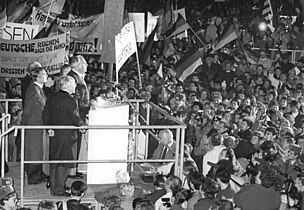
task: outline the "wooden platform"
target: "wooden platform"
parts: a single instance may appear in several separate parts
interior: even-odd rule
[[[50,194],[50,190],[46,188],[45,183],[37,185],[28,185],[25,177],[24,188],[24,206],[30,207],[36,209],[38,203],[42,200],[46,200],[61,201],[69,198],[59,197],[55,197]],[[82,201],[82,202],[86,203],[90,203],[97,208],[94,209],[100,209],[100,205],[98,203],[94,198],[95,192],[102,191],[115,187],[117,185],[113,185],[107,184],[109,185],[88,185],[88,189]],[[20,196],[20,188],[21,184],[20,177],[20,162],[9,162],[9,172],[5,176],[13,178],[14,182],[14,186],[19,196]],[[132,209],[132,202],[134,198],[130,198],[128,199],[122,199],[121,207],[127,210]],[[140,180],[135,180],[133,175],[133,183],[138,184],[145,187],[145,189],[150,190],[152,189],[152,186],[144,183]],[[67,179],[67,185],[70,186],[72,182],[76,180],[76,179]],[[82,181],[86,183],[86,176],[82,179],[77,179]]]

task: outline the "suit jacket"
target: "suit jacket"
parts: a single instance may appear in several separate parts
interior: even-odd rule
[[[66,202],[67,208],[67,210],[89,210],[89,207],[83,204],[81,204],[79,200],[73,199],[69,199],[71,200],[60,202],[58,205],[58,210],[64,210],[63,207],[63,202]]]
[[[43,90],[39,86],[32,82],[27,89],[25,96],[25,101],[24,108],[20,125],[43,125],[42,114],[46,102],[46,98]],[[42,142],[43,134],[43,130],[31,130],[27,129],[25,133],[25,160],[42,160],[43,156],[43,140]]]
[[[176,143],[175,140],[169,149],[168,147],[168,150],[166,154],[165,153],[165,158],[163,159],[174,159],[175,157]],[[160,143],[153,153],[152,159],[161,159],[162,154],[164,149],[164,145]]]
[[[44,114],[44,122],[49,125],[71,125],[78,126],[85,125],[79,114],[77,103],[73,97],[68,93],[64,91],[60,91],[55,93],[52,97],[48,99],[43,116]],[[56,129],[54,137],[50,138],[49,153],[49,160],[77,160],[77,137],[78,133],[76,129]],[[64,164],[65,167],[74,167],[76,164]]]
[[[84,121],[86,115],[88,112],[90,108],[90,94],[88,90],[87,86],[84,80],[73,70],[72,70],[66,75],[71,76],[75,79],[77,86],[76,85],[76,90],[74,96],[75,100],[76,98],[78,102],[80,116],[81,116]]]

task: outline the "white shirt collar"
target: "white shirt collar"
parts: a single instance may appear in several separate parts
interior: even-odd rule
[[[42,89],[43,88],[43,84],[42,84],[35,82],[33,83],[37,85]]]

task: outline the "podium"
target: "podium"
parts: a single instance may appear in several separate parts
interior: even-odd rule
[[[127,159],[128,151],[128,135],[129,129],[90,129],[88,135],[88,160],[118,160]],[[107,105],[102,108],[97,108],[99,109],[89,111],[89,125],[129,125],[129,105],[123,104],[116,104],[112,105]],[[117,182],[115,176],[117,171],[122,170],[127,171],[127,163],[88,163],[87,174],[87,184],[112,184]]]

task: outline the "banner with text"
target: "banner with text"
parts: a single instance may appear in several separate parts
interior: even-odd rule
[[[20,24],[18,23],[7,22],[7,24],[5,28],[0,30],[0,38],[8,40],[30,40],[34,38],[38,32],[39,30],[39,26],[37,25]]]
[[[86,18],[70,20],[58,19],[57,23],[59,31],[66,32],[70,32],[71,43],[69,47],[70,53],[87,54],[101,54],[101,39],[102,35],[104,14],[97,14],[99,15],[94,15]],[[49,15],[48,19],[46,13],[40,10],[34,11],[33,9],[34,15],[33,13],[34,19],[34,23],[38,25],[42,28],[46,19],[47,17],[47,24],[45,25],[49,26],[52,21],[56,19],[54,18],[56,17]]]
[[[115,48],[116,68],[116,72],[120,71],[119,70],[130,56],[134,53],[136,52],[137,48],[135,34],[134,22],[132,21],[122,27],[121,32],[115,36]]]
[[[39,61],[49,74],[54,74],[60,72],[60,67],[64,64],[65,56],[66,38],[66,34],[62,34],[60,35],[41,39],[20,41],[6,40],[0,40],[0,77],[24,77],[26,73],[27,66],[34,61]]]

